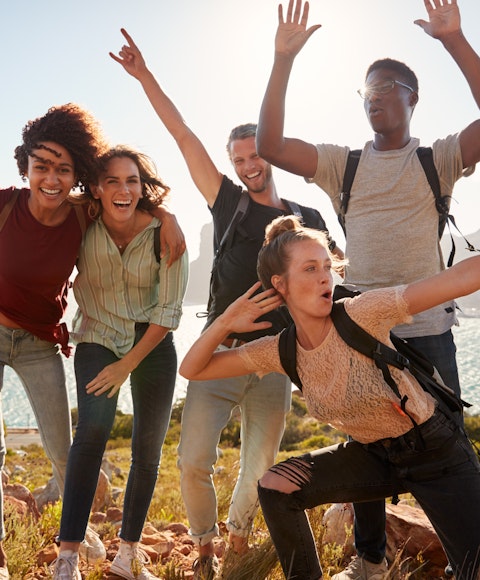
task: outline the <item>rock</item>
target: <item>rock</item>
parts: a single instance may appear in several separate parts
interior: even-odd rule
[[[354,552],[353,537],[354,511],[351,503],[335,503],[330,506],[324,514],[322,522],[325,528],[323,539],[323,543],[328,543],[343,546],[344,554],[346,558],[352,556]]]
[[[106,514],[103,512],[92,512],[90,516],[89,520],[92,524],[97,525],[99,525],[105,523],[107,518],[106,519]]]
[[[4,496],[4,507],[6,512],[11,514],[15,514],[21,518],[26,518],[29,512],[27,504],[23,501],[19,500],[12,496]]]
[[[111,499],[109,478],[103,469],[100,469],[98,482],[92,506],[92,511],[98,512],[110,505]]]
[[[417,559],[418,552],[422,552],[422,559],[425,563],[425,569],[433,576],[443,576],[444,569],[447,564],[447,560],[440,542],[430,522],[422,509],[403,504],[393,505],[388,503],[386,507],[387,519],[387,558],[391,563],[398,555],[400,562],[409,558]]]
[[[48,566],[57,558],[59,553],[59,547],[55,544],[50,544],[39,552],[37,555],[37,565],[41,567],[45,564]]]
[[[118,508],[114,507],[111,507],[107,509],[106,516],[107,521],[114,523],[121,522],[123,514],[122,510]]]
[[[411,573],[422,564],[425,566],[421,570],[428,571],[429,577],[442,577],[447,560],[440,542],[430,522],[421,508],[412,506],[403,501],[396,505],[386,503],[386,520],[387,542],[386,554],[389,564],[395,561],[401,567],[406,568],[406,573]],[[343,547],[345,556],[350,556],[354,553],[353,520],[354,514],[352,505],[338,503],[330,506],[324,514],[323,521],[325,528],[323,543],[334,543]],[[417,560],[420,552],[421,559]],[[345,530],[352,530],[351,533]]]
[[[3,489],[5,497],[9,496],[10,497],[25,503],[27,507],[27,511],[33,516],[37,522],[40,517],[40,513],[35,499],[31,492],[24,486],[20,484],[6,484]]]
[[[172,523],[167,526],[166,527],[165,529],[170,531],[178,535],[183,534],[187,534],[188,532],[188,526],[182,523]]]
[[[33,491],[33,496],[35,497],[37,506],[40,511],[48,504],[52,504],[56,502],[60,499],[60,495],[58,487],[54,478],[52,477],[45,486],[40,487]]]

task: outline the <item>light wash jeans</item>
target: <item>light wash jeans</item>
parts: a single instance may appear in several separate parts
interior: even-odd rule
[[[3,387],[4,365],[10,366],[19,377],[27,395],[35,416],[44,450],[52,465],[54,476],[60,492],[63,492],[68,453],[71,443],[71,417],[61,352],[57,346],[41,339],[22,329],[11,329],[0,325],[0,392]],[[0,404],[0,467],[4,466],[5,452],[5,439]],[[0,540],[3,540],[5,534],[3,522],[3,492],[0,484]]]
[[[240,470],[231,501],[227,523],[228,530],[241,537],[248,537],[258,506],[257,481],[274,462],[279,449],[285,426],[285,419],[291,403],[291,384],[288,378],[282,374],[270,373],[261,378],[254,374],[227,379],[207,381],[192,381],[188,384],[185,406],[183,411],[178,464],[181,471],[181,489],[190,525],[190,535],[196,544],[204,545],[218,535],[216,495],[212,478],[218,455],[217,449],[222,431],[228,422],[234,408],[239,406],[241,410],[241,441]]]
[[[177,359],[172,332],[168,332],[165,337],[139,364],[130,375],[130,380],[133,409],[132,458],[124,497],[122,525],[119,536],[129,542],[139,542],[157,479],[163,443],[169,424],[176,377]],[[78,414],[78,424],[69,456],[59,539],[72,542],[83,541],[97,485],[102,459],[114,420],[119,392],[110,398],[104,393],[98,396],[86,392],[85,387],[104,367],[119,360],[113,352],[101,345],[93,343],[79,343],[75,355],[75,371],[77,382]],[[149,325],[136,323],[135,344],[139,342]]]

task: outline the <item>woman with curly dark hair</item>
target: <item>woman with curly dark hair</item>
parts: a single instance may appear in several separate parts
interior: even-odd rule
[[[156,174],[155,167],[148,157],[125,146],[114,148],[101,158],[98,184],[91,186],[91,209],[96,217],[86,234],[80,250],[77,276],[73,286],[78,308],[73,321],[73,338],[76,343],[75,368],[77,383],[78,423],[68,462],[60,534],[60,550],[53,576],[55,580],[80,580],[78,565],[79,549],[85,534],[105,447],[113,424],[120,386],[130,377],[134,414],[131,466],[124,500],[120,547],[110,571],[123,578],[147,580],[155,577],[145,568],[146,557],[138,545],[157,478],[162,446],[169,423],[176,376],[177,360],[172,331],[179,325],[188,272],[188,262],[186,253],[170,267],[155,255],[155,240],[159,235],[159,220],[148,213],[161,204],[169,189]]]
[[[69,356],[68,332],[65,324],[61,322],[65,311],[69,279],[77,259],[84,231],[91,221],[86,204],[81,205],[81,199],[89,190],[88,184],[96,179],[98,157],[109,150],[98,123],[90,113],[77,105],[71,103],[50,108],[45,115],[28,122],[23,129],[21,145],[16,148],[15,153],[20,175],[29,182],[29,188],[0,190],[0,391],[3,386],[3,366],[8,365],[17,373],[32,405],[44,449],[53,466],[53,471],[59,490],[63,490],[68,451],[71,443],[71,419],[61,353]],[[9,576],[2,541],[4,537],[2,489],[0,485],[0,580],[6,580]],[[0,468],[4,465],[5,447],[3,424],[0,420]],[[172,256],[180,245],[174,234],[171,249]],[[96,538],[90,534],[90,540],[96,543]]]

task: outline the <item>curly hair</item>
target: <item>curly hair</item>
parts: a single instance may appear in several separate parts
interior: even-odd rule
[[[163,203],[166,199],[171,188],[165,184],[158,175],[155,164],[150,157],[126,145],[118,145],[111,148],[97,159],[96,178],[93,182],[98,183],[98,179],[101,174],[107,170],[107,166],[110,161],[115,158],[129,158],[135,163],[139,171],[140,178],[142,185],[142,197],[138,203],[137,208],[149,212]],[[90,191],[87,191],[85,196],[89,202],[89,214],[94,219],[101,214],[102,209],[100,200],[94,198]]]
[[[347,260],[342,260],[332,253],[329,247],[329,238],[326,232],[303,226],[299,218],[293,215],[276,217],[266,228],[265,240],[257,258],[257,274],[265,289],[272,288],[271,278],[275,275],[284,275],[287,271],[291,259],[289,251],[289,247],[293,244],[308,240],[316,241],[325,248],[332,262],[333,271],[340,272],[347,263]]]
[[[91,113],[74,103],[50,107],[45,115],[29,121],[22,130],[23,143],[15,148],[15,157],[20,174],[25,180],[28,169],[28,158],[35,149],[39,148],[40,144],[48,141],[56,143],[64,147],[72,157],[74,163],[75,179],[75,186],[84,191],[93,180],[95,175],[97,157],[102,154],[108,149],[108,145],[98,122]]]

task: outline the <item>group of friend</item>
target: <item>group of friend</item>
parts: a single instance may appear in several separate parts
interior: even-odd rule
[[[461,396],[451,327],[455,322],[455,299],[480,289],[480,257],[472,257],[446,270],[439,245],[438,214],[433,195],[417,155],[419,140],[410,135],[410,121],[419,97],[417,76],[406,64],[390,58],[375,61],[367,70],[361,96],[374,135],[362,151],[345,222],[346,254],[332,240],[320,212],[279,197],[272,175],[272,164],[321,187],[338,213],[349,146],[316,145],[283,135],[288,81],[296,57],[319,25],[308,26],[308,2],[289,0],[286,10],[280,5],[273,66],[257,123],[233,128],[226,149],[241,187],[222,174],[149,69],[133,39],[122,29],[126,44],[112,58],[139,82],[155,111],[180,148],[192,178],[211,211],[217,250],[234,216],[243,190],[248,192],[248,208],[229,245],[212,268],[207,326],[181,362],[179,373],[189,379],[178,451],[181,485],[192,537],[199,551],[194,578],[214,578],[219,568],[212,541],[219,533],[213,474],[220,436],[235,407],[241,408],[241,460],[227,520],[230,549],[241,555],[248,550],[248,536],[260,504],[286,579],[318,580],[323,575],[305,509],[330,502],[354,502],[356,556],[334,580],[381,580],[386,574],[385,498],[410,491],[427,514],[443,545],[452,575],[463,580],[480,577],[480,465],[460,423],[444,415],[408,371],[394,371],[401,395],[407,397],[408,416],[398,411],[397,398],[373,363],[349,347],[339,336],[331,320],[334,270],[344,277],[343,284],[362,293],[344,301],[349,316],[378,339],[388,343],[391,329],[421,351],[434,364],[446,384]],[[63,497],[59,555],[52,574],[56,580],[80,580],[79,561],[82,551],[103,546],[88,524],[105,446],[112,426],[121,385],[129,378],[133,407],[132,459],[124,500],[119,549],[110,572],[127,579],[152,580],[139,541],[157,479],[162,447],[169,422],[178,364],[172,332],[179,326],[188,275],[188,259],[183,235],[167,204],[169,190],[146,155],[126,146],[110,147],[93,115],[74,104],[52,107],[45,115],[26,124],[14,158],[29,188],[0,190],[0,389],[5,364],[15,369],[32,404],[43,445]],[[274,466],[291,400],[291,384],[279,357],[278,335],[293,319],[297,330],[297,364],[309,413],[350,435],[346,443],[313,451]],[[414,22],[447,50],[462,72],[480,107],[480,58],[462,33],[457,0],[424,0],[428,19]],[[436,140],[431,147],[443,194],[449,201],[456,180],[472,173],[480,157],[480,119],[455,134]],[[78,422],[73,440],[62,355],[70,355],[69,339],[76,344],[74,363],[77,388]],[[63,322],[70,276],[77,266],[73,289],[78,308],[69,333]],[[6,552],[0,542],[0,580],[9,579]],[[5,443],[1,421],[0,464],[4,465]],[[0,512],[0,540],[4,540],[3,512]]]

